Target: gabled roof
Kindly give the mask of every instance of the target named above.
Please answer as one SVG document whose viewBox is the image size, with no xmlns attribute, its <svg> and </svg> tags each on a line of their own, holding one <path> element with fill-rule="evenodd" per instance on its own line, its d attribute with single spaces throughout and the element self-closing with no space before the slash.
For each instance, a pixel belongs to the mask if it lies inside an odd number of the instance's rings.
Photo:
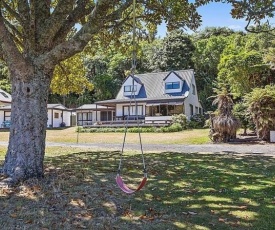
<svg viewBox="0 0 275 230">
<path fill-rule="evenodd" d="M 8 103 L 12 103 L 11 102 L 12 99 L 10 94 L 5 91 L 1 89 L 0 90 L 0 102 Z"/>
<path fill-rule="evenodd" d="M 65 105 L 59 104 L 47 104 L 47 109 L 56 109 L 63 110 L 67 110 L 69 109 L 64 106 Z"/>
<path fill-rule="evenodd" d="M 94 104 L 85 104 L 77 108 L 75 109 L 77 110 L 100 110 L 109 109 L 108 107 Z"/>
<path fill-rule="evenodd" d="M 175 74 L 180 80 L 184 80 L 182 77 L 177 74 L 177 72 L 173 71 L 172 71 L 162 80 L 165 81 L 171 74 Z"/>
<path fill-rule="evenodd" d="M 61 104 L 47 104 L 47 109 L 52 109 L 61 110 L 65 110 L 69 111 L 70 109 L 67 108 Z M 11 110 L 11 105 L 7 105 L 7 106 L 0 107 L 0 110 Z"/>
<path fill-rule="evenodd" d="M 191 86 L 192 79 L 194 74 L 194 70 L 182 70 L 178 71 L 173 71 L 180 79 L 184 80 L 184 84 L 181 92 L 172 94 L 165 94 L 164 91 L 164 79 L 172 73 L 170 72 L 149 73 L 143 74 L 139 74 L 135 75 L 135 78 L 138 78 L 140 82 L 144 83 L 143 84 L 140 91 L 139 95 L 136 96 L 137 99 L 147 99 L 147 100 L 171 98 L 171 97 L 175 98 L 176 97 L 186 97 Z M 129 97 L 125 96 L 124 97 L 123 86 L 118 93 L 116 97 L 116 101 L 117 100 L 129 99 Z"/>
<path fill-rule="evenodd" d="M 194 70 L 190 69 L 191 70 L 185 70 L 165 72 L 153 73 L 139 74 L 135 75 L 135 80 L 139 79 L 139 82 L 142 82 L 142 86 L 138 95 L 135 97 L 136 101 L 141 102 L 151 103 L 160 102 L 181 102 L 187 97 L 188 97 L 192 82 L 192 79 L 194 75 Z M 175 73 L 178 77 L 184 81 L 183 87 L 181 92 L 177 93 L 168 93 L 170 94 L 165 93 L 165 84 L 164 79 L 172 73 Z M 128 96 L 124 96 L 124 90 L 122 86 L 115 99 L 107 100 L 95 102 L 96 104 L 105 105 L 112 105 L 118 103 L 128 103 L 132 99 Z"/>
<path fill-rule="evenodd" d="M 143 84 L 141 80 L 136 76 L 138 75 L 133 76 L 135 75 L 130 75 L 127 77 L 125 77 L 127 78 L 123 81 L 122 86 L 131 76 L 134 80 L 135 81 L 139 84 L 142 85 Z"/>
</svg>

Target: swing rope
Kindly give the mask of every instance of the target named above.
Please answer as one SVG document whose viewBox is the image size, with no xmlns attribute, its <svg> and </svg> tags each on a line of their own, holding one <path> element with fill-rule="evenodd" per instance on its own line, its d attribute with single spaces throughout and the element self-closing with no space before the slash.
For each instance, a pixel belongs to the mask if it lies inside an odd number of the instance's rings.
<svg viewBox="0 0 275 230">
<path fill-rule="evenodd" d="M 146 168 L 144 155 L 142 142 L 140 128 L 140 123 L 138 119 L 138 115 L 137 102 L 135 94 L 134 85 L 134 76 L 136 68 L 136 0 L 133 0 L 133 41 L 132 47 L 133 45 L 132 58 L 132 66 L 131 70 L 132 82 L 132 87 L 131 91 L 130 104 L 128 108 L 128 113 L 125 126 L 123 143 L 121 152 L 117 175 L 116 177 L 116 181 L 118 185 L 122 191 L 128 194 L 131 194 L 140 190 L 145 184 L 147 180 L 147 172 Z M 134 100 L 135 114 L 135 118 L 137 121 L 138 127 L 139 141 L 142 158 L 143 168 L 144 177 L 137 188 L 134 190 L 129 188 L 123 181 L 122 177 L 120 176 L 122 165 L 122 161 L 124 150 L 129 123 L 130 110 L 131 108 L 133 113 L 132 102 L 132 100 Z"/>
</svg>

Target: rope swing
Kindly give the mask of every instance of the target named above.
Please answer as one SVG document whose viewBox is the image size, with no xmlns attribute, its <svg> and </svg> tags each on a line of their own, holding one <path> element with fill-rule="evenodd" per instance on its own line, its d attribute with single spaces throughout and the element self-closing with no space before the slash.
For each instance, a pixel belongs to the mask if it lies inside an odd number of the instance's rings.
<svg viewBox="0 0 275 230">
<path fill-rule="evenodd" d="M 133 80 L 132 81 L 132 88 L 131 92 L 130 105 L 128 108 L 128 114 L 125 126 L 124 137 L 122 148 L 120 156 L 120 160 L 119 164 L 116 178 L 116 182 L 120 189 L 124 192 L 128 194 L 132 194 L 142 189 L 146 183 L 147 179 L 147 173 L 144 156 L 142 143 L 140 129 L 140 124 L 138 120 L 138 116 L 137 103 L 135 95 L 134 86 L 134 76 L 136 68 L 136 0 L 133 0 L 133 41 L 132 62 L 131 75 Z M 139 140 L 142 158 L 143 166 L 143 170 L 144 176 L 140 183 L 136 189 L 132 189 L 127 186 L 120 175 L 121 173 L 122 160 L 124 151 L 125 143 L 128 129 L 129 123 L 130 108 L 132 108 L 132 100 L 134 101 L 135 109 L 135 117 L 137 121 L 139 133 Z"/>
</svg>

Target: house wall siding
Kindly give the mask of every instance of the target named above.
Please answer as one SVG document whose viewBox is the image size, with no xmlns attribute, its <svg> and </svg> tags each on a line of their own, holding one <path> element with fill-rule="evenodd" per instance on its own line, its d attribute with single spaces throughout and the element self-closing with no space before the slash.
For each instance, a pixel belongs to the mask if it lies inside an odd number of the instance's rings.
<svg viewBox="0 0 275 230">
<path fill-rule="evenodd" d="M 0 111 L 0 126 L 4 120 L 4 111 Z"/>
<path fill-rule="evenodd" d="M 190 87 L 190 90 L 187 98 L 185 99 L 184 104 L 185 110 L 185 114 L 189 120 L 191 118 L 191 114 L 190 105 L 194 106 L 193 107 L 193 114 L 196 114 L 196 112 L 195 108 L 201 108 L 201 106 L 198 99 L 197 89 L 195 79 L 195 77 L 193 76 Z M 193 89 L 192 85 L 196 86 L 195 87 L 195 91 L 193 94 Z"/>
<path fill-rule="evenodd" d="M 63 111 L 63 115 L 62 113 L 62 110 L 48 109 L 48 114 L 47 127 L 60 127 L 60 124 L 64 121 L 66 126 L 71 126 L 71 112 L 67 111 Z M 55 117 L 55 114 L 58 114 L 58 118 Z M 62 117 L 63 116 L 63 119 Z"/>
</svg>

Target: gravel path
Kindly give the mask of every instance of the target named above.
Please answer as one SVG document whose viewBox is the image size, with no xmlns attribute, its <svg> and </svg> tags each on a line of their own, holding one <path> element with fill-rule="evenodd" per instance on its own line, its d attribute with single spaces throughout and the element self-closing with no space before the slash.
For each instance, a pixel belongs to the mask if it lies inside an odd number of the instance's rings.
<svg viewBox="0 0 275 230">
<path fill-rule="evenodd" d="M 210 152 L 215 153 L 219 153 L 248 154 L 263 155 L 267 156 L 271 156 L 275 158 L 275 143 L 251 144 L 228 143 L 226 144 L 212 144 L 190 145 L 183 145 L 175 144 L 171 145 L 163 144 L 143 144 L 143 150 L 153 152 L 151 151 L 158 152 L 179 152 L 192 153 L 197 152 L 208 153 Z M 95 150 L 115 150 L 120 151 L 122 147 L 122 144 L 91 143 L 87 144 L 78 143 L 80 144 L 72 143 L 65 143 L 47 142 L 46 145 L 49 146 L 59 146 L 81 148 L 87 148 Z M 125 150 L 140 150 L 140 146 L 137 144 L 129 144 L 125 143 Z M 6 146 L 9 144 L 6 142 L 1 142 L 0 140 L 0 145 Z"/>
</svg>

